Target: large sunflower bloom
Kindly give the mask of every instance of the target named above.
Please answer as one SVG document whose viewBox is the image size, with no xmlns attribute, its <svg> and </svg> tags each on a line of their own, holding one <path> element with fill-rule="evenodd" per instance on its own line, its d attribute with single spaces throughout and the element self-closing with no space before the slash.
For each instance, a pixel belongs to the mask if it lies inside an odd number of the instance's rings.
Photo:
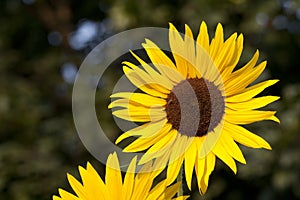
<svg viewBox="0 0 300 200">
<path fill-rule="evenodd" d="M 82 184 L 69 174 L 67 176 L 70 184 L 77 196 L 76 196 L 59 188 L 60 197 L 56 196 L 53 196 L 53 200 L 151 200 L 155 199 L 160 200 L 171 200 L 172 198 L 177 192 L 181 183 L 177 183 L 167 188 L 166 179 L 160 182 L 152 188 L 153 181 L 157 174 L 156 172 L 150 170 L 152 167 L 152 161 L 142 167 L 139 174 L 135 175 L 136 165 L 136 156 L 131 162 L 128 168 L 123 183 L 118 159 L 116 153 L 109 155 L 107 162 L 106 170 L 105 183 L 103 181 L 91 164 L 87 163 L 87 168 L 79 167 L 79 171 L 82 179 Z M 173 199 L 180 200 L 184 200 L 188 198 L 188 196 L 181 196 Z"/>
<path fill-rule="evenodd" d="M 120 92 L 112 95 L 113 100 L 109 107 L 114 109 L 113 114 L 118 117 L 127 120 L 145 123 L 124 133 L 117 139 L 116 144 L 130 136 L 139 136 L 136 140 L 127 146 L 123 151 L 130 152 L 146 151 L 139 163 L 142 164 L 154 158 L 160 163 L 162 167 L 167 166 L 167 176 L 169 183 L 173 182 L 179 174 L 180 169 L 184 161 L 184 168 L 187 185 L 191 189 L 192 174 L 195 169 L 199 189 L 202 194 L 206 193 L 209 177 L 215 166 L 216 156 L 226 163 L 236 174 L 237 170 L 235 160 L 245 164 L 246 162 L 237 142 L 249 147 L 271 149 L 270 145 L 263 139 L 242 127 L 242 125 L 264 120 L 280 121 L 274 116 L 276 111 L 264 111 L 256 109 L 263 107 L 279 98 L 274 96 L 254 97 L 266 88 L 276 83 L 279 80 L 269 80 L 249 86 L 262 73 L 266 66 L 266 62 L 257 63 L 259 55 L 257 50 L 252 59 L 241 68 L 234 71 L 242 52 L 243 46 L 243 35 L 232 34 L 225 42 L 221 23 L 217 26 L 215 36 L 210 43 L 206 23 L 202 22 L 200 30 L 195 42 L 191 30 L 186 24 L 183 38 L 174 26 L 170 23 L 169 36 L 169 44 L 175 63 L 155 44 L 149 40 L 142 44 L 146 52 L 155 68 L 152 67 L 132 52 L 133 56 L 141 63 L 141 68 L 129 62 L 124 62 L 123 70 L 130 81 L 145 93 Z"/>
</svg>

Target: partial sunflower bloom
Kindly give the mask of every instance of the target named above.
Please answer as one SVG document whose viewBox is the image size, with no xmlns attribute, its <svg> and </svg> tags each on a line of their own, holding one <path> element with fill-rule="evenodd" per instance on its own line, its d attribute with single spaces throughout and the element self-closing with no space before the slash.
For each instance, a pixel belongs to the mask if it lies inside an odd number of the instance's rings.
<svg viewBox="0 0 300 200">
<path fill-rule="evenodd" d="M 150 170 L 152 167 L 152 161 L 142 167 L 139 174 L 135 175 L 136 165 L 136 156 L 131 162 L 128 168 L 123 183 L 118 159 L 116 153 L 109 155 L 107 162 L 106 170 L 105 183 L 104 183 L 99 175 L 89 162 L 86 169 L 80 166 L 79 171 L 82 179 L 82 183 L 76 180 L 72 175 L 68 174 L 67 176 L 70 184 L 76 194 L 74 195 L 59 188 L 59 193 L 60 197 L 56 196 L 53 196 L 53 200 L 151 200 L 155 199 L 160 200 L 184 200 L 188 198 L 188 196 L 182 196 L 175 198 L 172 197 L 177 193 L 181 183 L 177 183 L 167 188 L 166 180 L 161 181 L 152 188 L 153 181 L 158 173 Z"/>
<path fill-rule="evenodd" d="M 259 54 L 258 50 L 246 65 L 237 70 L 233 71 L 240 58 L 243 47 L 243 35 L 234 33 L 225 42 L 222 25 L 218 24 L 214 37 L 210 43 L 206 23 L 202 22 L 199 33 L 195 42 L 191 30 L 186 24 L 185 29 L 185 36 L 181 36 L 174 26 L 170 23 L 169 36 L 169 44 L 175 63 L 155 44 L 149 40 L 142 44 L 155 68 L 152 67 L 133 52 L 132 54 L 142 66 L 139 67 L 129 62 L 124 62 L 123 70 L 130 81 L 144 93 L 119 92 L 112 95 L 113 100 L 109 107 L 114 109 L 113 114 L 118 117 L 126 120 L 145 123 L 124 133 L 117 139 L 116 144 L 131 136 L 139 137 L 124 149 L 125 152 L 137 152 L 147 150 L 138 164 L 145 163 L 152 159 L 156 159 L 162 168 L 168 166 L 167 171 L 168 184 L 172 183 L 176 178 L 184 161 L 185 179 L 190 190 L 194 168 L 195 169 L 199 190 L 202 195 L 206 192 L 210 174 L 214 169 L 217 156 L 236 173 L 237 169 L 235 160 L 245 164 L 246 162 L 237 142 L 249 147 L 271 149 L 270 145 L 265 140 L 240 126 L 263 120 L 279 121 L 275 115 L 276 111 L 262 111 L 258 109 L 276 101 L 280 97 L 272 96 L 254 97 L 266 88 L 276 83 L 279 80 L 269 80 L 249 86 L 264 70 L 266 66 L 266 61 L 257 64 Z"/>
</svg>

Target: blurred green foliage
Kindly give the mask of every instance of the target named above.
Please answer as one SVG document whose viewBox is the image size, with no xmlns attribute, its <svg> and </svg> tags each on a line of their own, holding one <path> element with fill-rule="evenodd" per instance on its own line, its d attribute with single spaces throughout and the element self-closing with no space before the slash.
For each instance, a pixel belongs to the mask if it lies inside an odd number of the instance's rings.
<svg viewBox="0 0 300 200">
<path fill-rule="evenodd" d="M 261 80 L 272 77 L 280 79 L 280 83 L 266 91 L 266 93 L 281 96 L 281 100 L 268 107 L 277 110 L 282 123 L 278 125 L 271 122 L 262 122 L 247 127 L 267 139 L 273 147 L 273 151 L 255 150 L 242 147 L 247 159 L 247 166 L 238 165 L 238 174 L 234 175 L 228 168 L 219 162 L 211 177 L 209 189 L 205 197 L 200 197 L 195 186 L 191 199 L 257 199 L 261 200 L 276 199 L 300 199 L 300 133 L 300 83 L 299 78 L 300 54 L 300 0 L 227 0 L 223 1 L 211 0 L 157 0 L 149 1 L 143 0 L 81 1 L 59 0 L 0 0 L 0 199 L 22 200 L 37 199 L 51 199 L 52 195 L 57 193 L 57 188 L 62 187 L 71 190 L 66 181 L 66 173 L 69 172 L 78 176 L 77 165 L 84 165 L 89 159 L 103 176 L 104 167 L 90 155 L 79 140 L 73 123 L 71 103 L 72 85 L 76 71 L 87 54 L 93 47 L 111 35 L 127 29 L 144 26 L 153 26 L 168 27 L 168 22 L 173 22 L 182 32 L 185 23 L 190 25 L 196 34 L 202 20 L 206 21 L 212 34 L 217 23 L 222 22 L 227 36 L 236 31 L 245 35 L 245 49 L 239 66 L 246 62 L 257 48 L 261 50 L 262 58 L 268 60 L 268 67 Z M 111 134 L 107 137 L 114 138 L 120 133 L 113 126 L 112 118 L 106 110 L 112 81 L 115 77 L 114 73 L 110 73 L 100 84 L 96 99 L 96 109 L 105 116 L 103 123 Z M 82 35 L 83 26 L 87 31 Z"/>
</svg>

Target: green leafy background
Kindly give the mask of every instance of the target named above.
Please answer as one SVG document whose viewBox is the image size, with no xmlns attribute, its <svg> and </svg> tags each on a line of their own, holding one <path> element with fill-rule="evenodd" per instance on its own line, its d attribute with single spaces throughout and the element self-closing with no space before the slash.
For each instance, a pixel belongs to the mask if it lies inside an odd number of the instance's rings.
<svg viewBox="0 0 300 200">
<path fill-rule="evenodd" d="M 245 38 L 245 48 L 239 66 L 241 66 L 250 58 L 257 48 L 261 51 L 261 60 L 268 60 L 268 67 L 260 79 L 274 78 L 281 79 L 279 83 L 266 90 L 264 94 L 280 95 L 281 99 L 267 108 L 278 110 L 278 117 L 282 120 L 280 125 L 270 122 L 259 122 L 246 127 L 267 139 L 273 147 L 272 151 L 242 148 L 247 160 L 247 165 L 238 164 L 238 172 L 235 176 L 226 165 L 218 161 L 216 168 L 211 177 L 207 195 L 200 197 L 195 181 L 191 199 L 257 199 L 261 200 L 282 199 L 300 199 L 300 126 L 300 84 L 299 79 L 300 57 L 300 0 L 227 0 L 221 1 L 209 0 L 156 0 L 150 1 L 142 0 L 82 1 L 60 0 L 0 0 L 0 199 L 22 200 L 37 199 L 51 199 L 53 194 L 57 194 L 57 188 L 61 187 L 71 191 L 66 179 L 66 173 L 69 172 L 78 178 L 77 165 L 84 165 L 90 160 L 103 177 L 104 166 L 92 157 L 83 146 L 76 132 L 72 117 L 71 99 L 74 76 L 82 61 L 92 48 L 107 37 L 127 29 L 148 26 L 156 26 L 168 28 L 168 22 L 172 22 L 183 32 L 185 23 L 190 25 L 193 31 L 197 33 L 202 20 L 206 21 L 212 36 L 217 23 L 223 23 L 226 37 L 234 32 L 243 33 Z M 121 73 L 121 65 L 114 66 L 116 73 L 107 73 L 106 79 L 101 79 L 96 98 L 96 108 L 110 140 L 114 140 L 120 133 L 114 124 L 110 111 L 107 110 L 112 84 Z M 82 32 L 84 26 L 86 34 Z"/>
</svg>

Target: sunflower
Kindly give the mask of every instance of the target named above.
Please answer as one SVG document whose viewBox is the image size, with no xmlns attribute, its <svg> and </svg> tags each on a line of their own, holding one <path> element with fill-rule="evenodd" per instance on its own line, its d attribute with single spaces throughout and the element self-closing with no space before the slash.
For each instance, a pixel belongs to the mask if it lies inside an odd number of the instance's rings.
<svg viewBox="0 0 300 200">
<path fill-rule="evenodd" d="M 173 182 L 179 174 L 180 169 L 183 165 L 188 188 L 191 189 L 192 176 L 195 169 L 199 191 L 202 195 L 206 192 L 210 175 L 215 166 L 217 156 L 236 173 L 237 169 L 235 160 L 245 164 L 245 158 L 236 142 L 252 148 L 263 148 L 271 150 L 270 146 L 265 140 L 241 126 L 255 122 L 265 120 L 280 121 L 275 115 L 276 111 L 268 111 L 256 110 L 280 98 L 273 96 L 254 97 L 266 88 L 276 83 L 279 80 L 268 80 L 254 85 L 250 85 L 264 70 L 266 66 L 266 61 L 258 63 L 259 51 L 257 50 L 252 58 L 241 68 L 234 70 L 242 53 L 243 45 L 243 35 L 235 33 L 225 40 L 221 23 L 217 25 L 214 38 L 210 42 L 206 23 L 202 22 L 197 38 L 194 40 L 191 29 L 186 25 L 183 38 L 171 23 L 169 30 L 169 44 L 173 58 L 168 57 L 156 44 L 147 39 L 142 45 L 151 61 L 147 63 L 133 52 L 131 52 L 140 64 L 139 66 L 127 61 L 123 62 L 123 70 L 127 77 L 141 92 L 120 92 L 111 95 L 112 101 L 108 107 L 113 109 L 113 115 L 126 120 L 142 123 L 141 125 L 124 133 L 116 140 L 117 144 L 126 138 L 133 136 L 138 138 L 124 148 L 124 152 L 133 152 L 146 151 L 138 164 L 142 164 L 155 158 L 162 167 L 168 166 L 167 171 L 168 184 Z"/>
<path fill-rule="evenodd" d="M 136 169 L 136 156 L 130 163 L 123 183 L 118 159 L 116 153 L 114 153 L 109 155 L 107 162 L 106 170 L 105 183 L 103 181 L 91 164 L 87 163 L 87 168 L 79 167 L 79 171 L 82 179 L 82 184 L 69 174 L 67 176 L 70 184 L 77 196 L 76 196 L 59 188 L 60 197 L 56 196 L 53 196 L 53 200 L 118 200 L 151 200 L 155 199 L 162 200 L 170 200 L 177 192 L 180 186 L 180 182 L 168 187 L 166 186 L 167 179 L 160 182 L 151 189 L 154 178 L 159 174 L 150 170 L 152 163 L 150 162 L 143 166 L 138 174 L 136 176 L 134 173 Z M 180 200 L 184 200 L 188 198 L 188 196 L 181 196 L 173 199 Z"/>
</svg>

